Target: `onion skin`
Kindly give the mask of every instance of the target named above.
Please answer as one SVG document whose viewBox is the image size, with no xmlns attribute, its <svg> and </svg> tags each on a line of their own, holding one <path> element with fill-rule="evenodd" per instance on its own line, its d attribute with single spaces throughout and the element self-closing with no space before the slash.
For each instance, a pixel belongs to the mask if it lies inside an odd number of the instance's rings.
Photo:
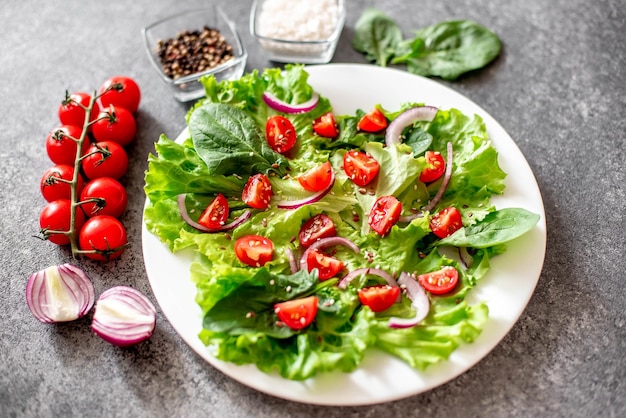
<svg viewBox="0 0 626 418">
<path fill-rule="evenodd" d="M 396 117 L 388 126 L 385 135 L 385 142 L 387 146 L 401 143 L 401 135 L 403 130 L 414 123 L 420 121 L 432 121 L 438 112 L 438 108 L 430 106 L 420 106 L 408 109 Z"/>
<path fill-rule="evenodd" d="M 52 266 L 32 274 L 27 282 L 26 291 L 26 299 L 28 307 L 35 318 L 44 323 L 53 323 L 73 321 L 86 315 L 94 305 L 95 295 L 93 283 L 83 270 L 70 264 L 64 264 L 57 266 Z"/>
<path fill-rule="evenodd" d="M 331 180 L 328 186 L 324 189 L 308 197 L 303 199 L 290 201 L 291 200 L 283 200 L 276 202 L 276 206 L 281 209 L 296 209 L 304 205 L 316 203 L 332 190 L 335 182 L 335 174 L 333 169 L 331 176 Z"/>
<path fill-rule="evenodd" d="M 313 93 L 311 98 L 307 101 L 303 103 L 294 105 L 294 104 L 287 103 L 277 98 L 276 96 L 269 92 L 264 92 L 262 97 L 265 103 L 271 108 L 275 110 L 283 113 L 292 114 L 305 113 L 310 111 L 316 107 L 319 101 L 319 95 L 315 92 Z"/>
<path fill-rule="evenodd" d="M 405 272 L 402 272 L 398 280 L 398 284 L 406 289 L 408 297 L 411 299 L 412 305 L 416 312 L 415 316 L 411 318 L 405 318 L 391 317 L 389 320 L 389 327 L 395 329 L 410 328 L 417 325 L 428 315 L 430 308 L 430 302 L 426 293 L 420 284 L 416 281 L 414 277 Z"/>
<path fill-rule="evenodd" d="M 250 210 L 247 210 L 238 217 L 231 222 L 222 226 L 219 228 L 209 228 L 194 221 L 190 217 L 186 209 L 185 200 L 186 194 L 181 194 L 177 196 L 177 201 L 179 212 L 184 221 L 189 225 L 194 228 L 202 232 L 210 233 L 214 233 L 227 231 L 233 229 L 238 226 L 245 221 L 251 216 Z"/>
<path fill-rule="evenodd" d="M 126 286 L 117 286 L 104 291 L 97 300 L 91 327 L 95 334 L 115 346 L 126 347 L 139 343 L 148 339 L 153 335 L 156 324 L 156 308 L 144 294 L 133 288 Z"/>
</svg>

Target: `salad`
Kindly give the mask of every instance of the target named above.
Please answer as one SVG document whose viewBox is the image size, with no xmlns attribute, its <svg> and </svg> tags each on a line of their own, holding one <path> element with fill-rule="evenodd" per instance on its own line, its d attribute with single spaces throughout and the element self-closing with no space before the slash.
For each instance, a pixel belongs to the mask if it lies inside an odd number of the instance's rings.
<svg viewBox="0 0 626 418">
<path fill-rule="evenodd" d="M 437 109 L 418 103 L 404 103 L 397 109 L 363 109 L 352 115 L 334 115 L 329 101 L 312 90 L 303 67 L 291 66 L 244 75 L 240 80 L 220 82 L 210 77 L 202 79 L 207 95 L 188 112 L 186 138 L 178 143 L 162 136 L 156 145 L 156 155 L 150 155 L 145 190 L 149 200 L 144 216 L 146 227 L 174 252 L 192 247 L 196 255 L 190 270 L 204 318 L 200 339 L 213 349 L 217 358 L 239 364 L 252 363 L 265 372 L 277 372 L 289 379 L 302 380 L 328 370 L 355 370 L 371 347 L 381 349 L 420 369 L 446 359 L 459 345 L 476 339 L 489 315 L 486 303 L 469 304 L 465 297 L 489 269 L 489 260 L 506 250 L 506 243 L 532 229 L 540 217 L 520 208 L 495 209 L 489 198 L 504 191 L 504 178 L 481 118 L 452 109 Z"/>
</svg>

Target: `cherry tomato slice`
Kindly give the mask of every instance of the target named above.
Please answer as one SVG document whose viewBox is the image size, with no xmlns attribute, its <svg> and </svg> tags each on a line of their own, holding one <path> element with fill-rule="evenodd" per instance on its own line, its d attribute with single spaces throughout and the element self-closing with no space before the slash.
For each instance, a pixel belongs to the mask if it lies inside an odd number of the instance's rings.
<svg viewBox="0 0 626 418">
<path fill-rule="evenodd" d="M 94 179 L 100 177 L 111 177 L 118 180 L 128 171 L 128 155 L 122 146 L 116 142 L 110 141 L 103 141 L 95 144 L 92 144 L 85 154 L 86 155 L 82 162 L 82 167 L 85 174 L 89 179 Z"/>
<path fill-rule="evenodd" d="M 250 177 L 244 187 L 242 194 L 242 201 L 251 207 L 257 209 L 267 209 L 270 205 L 270 200 L 273 195 L 272 187 L 269 178 L 263 174 L 257 174 Z"/>
<path fill-rule="evenodd" d="M 397 301 L 400 294 L 400 287 L 387 285 L 376 285 L 363 288 L 358 291 L 358 296 L 362 304 L 369 307 L 374 312 L 381 312 L 386 310 L 392 306 Z"/>
<path fill-rule="evenodd" d="M 357 125 L 357 128 L 362 131 L 373 133 L 379 132 L 384 129 L 388 126 L 388 122 L 386 118 L 380 109 L 375 108 L 361 118 Z"/>
<path fill-rule="evenodd" d="M 65 164 L 73 166 L 76 158 L 77 144 L 74 139 L 78 140 L 82 133 L 82 128 L 74 125 L 60 125 L 53 130 L 46 138 L 46 151 L 51 161 L 56 164 Z M 82 155 L 89 148 L 90 144 L 88 139 L 83 140 Z"/>
<path fill-rule="evenodd" d="M 334 116 L 332 112 L 328 112 L 313 121 L 312 127 L 315 133 L 320 136 L 328 138 L 336 138 L 339 134 L 336 122 Z"/>
<path fill-rule="evenodd" d="M 300 184 L 305 190 L 315 192 L 323 190 L 329 186 L 332 179 L 332 167 L 329 161 L 312 168 L 297 178 Z"/>
<path fill-rule="evenodd" d="M 136 112 L 139 106 L 141 95 L 140 89 L 137 83 L 131 78 L 123 76 L 115 76 L 106 80 L 99 89 L 99 94 L 101 94 L 100 101 L 103 107 L 106 107 L 112 105 L 123 107 L 132 113 Z M 108 88 L 109 90 L 105 92 Z"/>
<path fill-rule="evenodd" d="M 458 209 L 454 207 L 447 207 L 432 217 L 429 225 L 432 232 L 439 238 L 445 238 L 451 235 L 463 226 L 462 223 L 462 217 Z"/>
<path fill-rule="evenodd" d="M 436 295 L 442 295 L 451 292 L 456 286 L 459 280 L 459 275 L 457 269 L 451 266 L 444 266 L 442 269 L 432 272 L 419 275 L 418 280 L 422 287 L 429 292 Z"/>
<path fill-rule="evenodd" d="M 345 152 L 343 160 L 344 170 L 348 177 L 358 186 L 365 186 L 372 182 L 378 174 L 380 167 L 379 163 L 371 156 L 367 153 L 355 150 Z"/>
<path fill-rule="evenodd" d="M 222 194 L 218 194 L 216 197 L 202 213 L 198 221 L 198 223 L 208 228 L 217 229 L 224 225 L 229 215 L 229 207 L 228 200 Z"/>
<path fill-rule="evenodd" d="M 257 235 L 249 235 L 240 238 L 236 241 L 234 247 L 237 258 L 243 263 L 251 267 L 260 267 L 271 261 L 273 257 L 274 245 L 268 238 Z"/>
<path fill-rule="evenodd" d="M 108 141 L 116 142 L 123 146 L 127 145 L 135 138 L 136 130 L 136 122 L 132 113 L 123 107 L 110 105 L 99 112 L 98 119 L 92 126 L 93 135 L 97 142 Z"/>
<path fill-rule="evenodd" d="M 298 238 L 302 246 L 308 247 L 316 241 L 322 238 L 331 237 L 336 235 L 336 228 L 334 223 L 330 217 L 324 214 L 318 214 L 307 220 L 302 226 L 299 232 Z"/>
<path fill-rule="evenodd" d="M 446 166 L 443 156 L 438 152 L 430 151 L 426 151 L 425 156 L 428 165 L 421 173 L 419 178 L 421 182 L 426 183 L 432 182 L 438 180 L 444 173 Z"/>
<path fill-rule="evenodd" d="M 310 273 L 315 268 L 317 268 L 319 281 L 323 281 L 329 279 L 337 275 L 344 267 L 344 263 L 336 258 L 323 253 L 316 249 L 309 252 L 307 256 L 307 268 Z"/>
<path fill-rule="evenodd" d="M 296 132 L 294 127 L 290 120 L 280 115 L 275 115 L 268 118 L 266 125 L 266 138 L 268 143 L 273 150 L 279 153 L 284 154 L 293 148 L 296 142 Z"/>
<path fill-rule="evenodd" d="M 394 225 L 398 222 L 402 209 L 402 204 L 394 196 L 380 196 L 374 204 L 369 215 L 368 222 L 371 228 L 377 233 L 382 236 L 386 235 Z"/>
<path fill-rule="evenodd" d="M 45 206 L 40 215 L 40 225 L 42 232 L 50 242 L 60 245 L 66 245 L 70 243 L 70 239 L 68 235 L 57 233 L 48 233 L 45 231 L 69 231 L 71 222 L 71 201 L 67 199 L 60 199 L 49 203 Z M 80 230 L 85 221 L 85 216 L 81 209 L 76 209 L 75 231 Z"/>
<path fill-rule="evenodd" d="M 109 261 L 120 257 L 128 243 L 126 230 L 123 224 L 117 218 L 107 215 L 98 215 L 88 219 L 80 230 L 79 237 L 79 246 L 81 250 L 88 251 L 96 250 L 97 252 L 84 254 L 89 258 L 100 261 Z"/>
<path fill-rule="evenodd" d="M 73 181 L 74 171 L 74 167 L 69 165 L 62 164 L 58 164 L 45 171 L 40 182 L 40 190 L 44 198 L 49 202 L 60 199 L 71 199 L 71 186 L 69 182 Z M 81 175 L 78 173 L 77 187 L 77 192 L 79 195 L 83 187 L 84 181 Z"/>
<path fill-rule="evenodd" d="M 277 315 L 280 321 L 290 328 L 295 330 L 299 330 L 304 328 L 311 324 L 317 314 L 318 306 L 318 298 L 315 296 L 310 296 L 305 298 L 292 300 L 275 304 L 274 307 L 274 311 Z"/>
</svg>

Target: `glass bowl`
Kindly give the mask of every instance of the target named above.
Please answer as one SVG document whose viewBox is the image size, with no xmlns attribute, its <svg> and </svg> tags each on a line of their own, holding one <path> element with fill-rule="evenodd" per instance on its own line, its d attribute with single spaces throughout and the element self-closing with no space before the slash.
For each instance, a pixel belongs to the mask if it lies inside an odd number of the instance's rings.
<svg viewBox="0 0 626 418">
<path fill-rule="evenodd" d="M 152 65 L 166 84 L 170 87 L 175 98 L 182 102 L 193 100 L 203 97 L 205 93 L 204 88 L 199 81 L 202 76 L 213 75 L 219 81 L 239 78 L 244 73 L 247 57 L 247 53 L 235 25 L 221 9 L 217 6 L 208 8 L 187 11 L 166 18 L 156 22 L 144 28 L 143 33 L 146 49 Z M 167 74 L 159 54 L 159 43 L 177 38 L 182 33 L 186 31 L 202 31 L 204 27 L 217 30 L 232 48 L 232 58 L 217 65 L 200 68 L 192 73 L 173 76 Z M 193 53 L 201 60 L 203 51 Z"/>
<path fill-rule="evenodd" d="M 317 0 L 310 0 L 318 9 L 315 14 L 299 15 L 301 10 L 297 10 L 298 5 L 305 1 L 293 1 L 279 4 L 274 0 L 255 0 L 250 15 L 250 31 L 263 49 L 268 55 L 268 60 L 286 63 L 319 64 L 327 63 L 333 58 L 346 18 L 344 0 L 331 0 L 332 6 L 337 11 L 329 16 L 323 16 L 327 11 L 318 10 L 324 2 Z M 321 38 L 312 33 L 315 29 L 325 33 Z M 334 20 L 335 24 L 331 27 L 327 26 L 327 22 Z M 287 3 L 290 7 L 285 7 Z"/>
</svg>

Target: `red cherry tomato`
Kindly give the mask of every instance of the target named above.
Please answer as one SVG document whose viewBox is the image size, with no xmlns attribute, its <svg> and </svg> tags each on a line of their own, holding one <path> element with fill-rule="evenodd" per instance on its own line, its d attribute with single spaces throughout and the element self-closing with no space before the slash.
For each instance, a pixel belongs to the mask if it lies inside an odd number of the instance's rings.
<svg viewBox="0 0 626 418">
<path fill-rule="evenodd" d="M 369 307 L 374 312 L 381 312 L 386 310 L 392 306 L 397 301 L 400 294 L 400 287 L 387 285 L 376 285 L 363 288 L 358 291 L 358 296 L 362 304 Z"/>
<path fill-rule="evenodd" d="M 329 186 L 332 179 L 332 166 L 328 160 L 327 162 L 312 168 L 297 178 L 301 185 L 305 190 L 315 192 L 323 190 Z"/>
<path fill-rule="evenodd" d="M 229 214 L 229 207 L 228 200 L 222 194 L 218 194 L 216 197 L 202 213 L 198 221 L 198 223 L 209 228 L 216 229 L 223 226 L 228 218 Z"/>
<path fill-rule="evenodd" d="M 279 153 L 284 154 L 293 148 L 296 142 L 296 132 L 294 127 L 290 120 L 280 115 L 275 115 L 268 118 L 266 125 L 266 138 L 269 145 L 273 150 Z"/>
<path fill-rule="evenodd" d="M 308 252 L 307 259 L 307 269 L 310 273 L 315 267 L 318 271 L 318 278 L 322 281 L 329 279 L 337 275 L 344 267 L 344 263 L 336 258 L 323 253 L 316 249 Z"/>
<path fill-rule="evenodd" d="M 97 122 L 93 123 L 92 130 L 93 134 L 97 142 L 108 141 L 116 142 L 123 146 L 127 145 L 135 138 L 136 130 L 136 122 L 132 113 L 124 108 L 119 106 L 111 105 L 102 109 L 99 113 Z"/>
<path fill-rule="evenodd" d="M 74 171 L 73 166 L 62 164 L 58 164 L 45 171 L 40 182 L 40 190 L 44 198 L 49 202 L 60 199 L 71 199 L 71 186 L 69 182 L 73 181 Z M 83 187 L 84 181 L 81 175 L 79 173 L 76 187 L 77 189 L 77 196 L 79 195 Z"/>
<path fill-rule="evenodd" d="M 315 296 L 310 296 L 305 298 L 292 300 L 275 304 L 274 307 L 274 311 L 277 315 L 280 321 L 290 328 L 295 330 L 299 330 L 304 328 L 311 324 L 317 314 L 318 306 L 318 298 Z"/>
<path fill-rule="evenodd" d="M 328 138 L 336 138 L 339 134 L 336 122 L 334 116 L 332 112 L 328 112 L 313 121 L 312 127 L 315 133 L 320 136 Z"/>
<path fill-rule="evenodd" d="M 331 237 L 336 235 L 336 228 L 331 218 L 324 214 L 318 214 L 307 220 L 302 226 L 299 232 L 298 238 L 302 246 L 308 247 L 316 241 L 322 238 Z"/>
<path fill-rule="evenodd" d="M 74 92 L 76 93 L 69 94 L 61 103 L 58 109 L 58 117 L 62 124 L 83 127 L 85 119 L 85 110 L 89 105 L 92 96 L 83 92 Z M 90 121 L 94 121 L 98 114 L 98 106 L 95 102 L 90 117 Z"/>
<path fill-rule="evenodd" d="M 260 267 L 271 261 L 273 257 L 274 245 L 268 238 L 257 235 L 249 235 L 240 238 L 236 241 L 234 247 L 237 258 L 243 263 L 251 267 Z"/>
<path fill-rule="evenodd" d="M 386 118 L 380 109 L 375 108 L 361 118 L 357 125 L 358 129 L 366 132 L 375 133 L 380 131 L 384 129 L 388 126 L 388 122 Z"/>
<path fill-rule="evenodd" d="M 115 76 L 106 80 L 99 89 L 98 93 L 101 95 L 99 100 L 103 108 L 111 105 L 123 107 L 132 113 L 136 112 L 139 106 L 141 97 L 141 92 L 137 83 L 131 78 L 123 76 Z M 109 90 L 105 92 L 108 88 Z"/>
<path fill-rule="evenodd" d="M 103 141 L 95 144 L 92 144 L 85 154 L 86 156 L 82 162 L 82 167 L 85 174 L 89 179 L 93 179 L 101 177 L 111 177 L 118 180 L 128 171 L 128 157 L 126 152 L 122 146 L 116 142 L 110 141 Z"/>
<path fill-rule="evenodd" d="M 126 208 L 127 204 L 127 193 L 123 185 L 113 178 L 107 177 L 101 177 L 90 181 L 85 185 L 80 195 L 80 201 L 85 202 L 92 199 L 97 199 L 97 201 L 80 204 L 86 215 L 90 217 L 97 215 L 107 215 L 115 217 L 121 216 Z"/>
<path fill-rule="evenodd" d="M 128 243 L 127 238 L 126 230 L 122 223 L 116 218 L 108 215 L 98 215 L 88 219 L 80 230 L 79 237 L 79 246 L 81 250 L 87 251 L 96 250 L 96 253 L 85 253 L 86 256 L 94 260 L 103 261 L 113 260 L 120 257 Z"/>
<path fill-rule="evenodd" d="M 355 150 L 344 153 L 343 165 L 344 163 L 344 170 L 349 178 L 358 186 L 365 186 L 373 181 L 379 172 L 380 166 L 378 162 L 373 157 L 366 153 Z"/>
<path fill-rule="evenodd" d="M 74 139 L 78 140 L 82 133 L 82 128 L 74 125 L 60 125 L 50 132 L 46 139 L 46 151 L 51 161 L 56 164 L 65 164 L 73 166 L 76 158 L 77 143 Z M 90 145 L 88 138 L 84 139 L 82 147 L 82 153 L 83 155 Z"/>
<path fill-rule="evenodd" d="M 270 205 L 270 200 L 273 195 L 272 187 L 268 177 L 263 174 L 257 174 L 250 177 L 244 187 L 242 194 L 242 201 L 254 209 L 267 209 Z"/>
<path fill-rule="evenodd" d="M 443 268 L 437 271 L 419 275 L 418 280 L 422 287 L 429 292 L 436 295 L 442 295 L 451 292 L 456 286 L 459 280 L 459 275 L 457 269 L 451 266 L 444 266 Z"/>
<path fill-rule="evenodd" d="M 59 245 L 66 245 L 70 243 L 70 236 L 60 233 L 48 233 L 45 231 L 69 231 L 71 222 L 71 201 L 67 199 L 59 199 L 47 204 L 42 211 L 39 219 L 41 230 L 49 241 Z M 81 209 L 76 209 L 75 231 L 79 231 L 85 222 L 85 216 Z"/>
<path fill-rule="evenodd" d="M 432 182 L 438 180 L 444 173 L 446 166 L 443 156 L 438 152 L 430 151 L 426 151 L 425 156 L 428 165 L 421 173 L 419 178 L 421 182 L 426 183 Z"/>
<path fill-rule="evenodd" d="M 402 204 L 394 196 L 381 196 L 374 204 L 369 215 L 368 222 L 371 228 L 377 233 L 382 236 L 386 235 L 394 225 L 398 222 L 402 209 Z"/>
<path fill-rule="evenodd" d="M 454 207 L 447 207 L 432 217 L 429 225 L 432 232 L 439 238 L 445 238 L 455 232 L 462 227 L 462 217 L 458 209 Z"/>
</svg>

